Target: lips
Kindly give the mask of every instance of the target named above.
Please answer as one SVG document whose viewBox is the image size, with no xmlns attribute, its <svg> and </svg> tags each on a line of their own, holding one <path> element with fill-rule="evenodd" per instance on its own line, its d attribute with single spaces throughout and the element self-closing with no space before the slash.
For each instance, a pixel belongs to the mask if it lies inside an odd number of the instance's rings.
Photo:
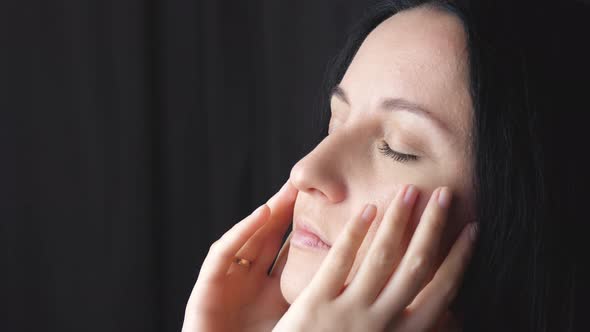
<svg viewBox="0 0 590 332">
<path fill-rule="evenodd" d="M 326 250 L 330 249 L 331 245 L 330 245 L 315 231 L 311 225 L 300 220 L 295 220 L 294 223 L 295 226 L 293 232 L 290 242 L 294 246 L 304 249 Z"/>
</svg>

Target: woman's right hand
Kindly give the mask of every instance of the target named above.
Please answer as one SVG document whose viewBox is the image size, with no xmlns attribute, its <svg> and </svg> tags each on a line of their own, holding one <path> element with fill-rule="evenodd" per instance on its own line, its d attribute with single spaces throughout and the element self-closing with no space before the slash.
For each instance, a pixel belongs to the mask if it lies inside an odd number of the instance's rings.
<svg viewBox="0 0 590 332">
<path fill-rule="evenodd" d="M 270 331 L 289 307 L 281 293 L 279 279 L 286 260 L 286 255 L 280 255 L 270 276 L 267 272 L 271 265 L 281 244 L 283 236 L 291 223 L 295 201 L 298 191 L 288 180 L 279 192 L 250 215 L 235 225 L 212 245 L 203 263 L 197 280 L 187 304 L 182 332 L 230 331 Z M 250 267 L 232 263 L 237 256 L 251 261 Z"/>
</svg>

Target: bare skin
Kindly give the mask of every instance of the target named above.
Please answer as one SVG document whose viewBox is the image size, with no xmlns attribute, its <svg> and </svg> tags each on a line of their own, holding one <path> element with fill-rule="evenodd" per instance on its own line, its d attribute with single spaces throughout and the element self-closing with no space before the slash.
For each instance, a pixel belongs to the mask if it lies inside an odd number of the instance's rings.
<svg viewBox="0 0 590 332">
<path fill-rule="evenodd" d="M 297 192 L 288 180 L 281 191 L 259 209 L 236 225 L 211 246 L 187 305 L 183 331 L 307 331 L 311 330 L 342 331 L 357 331 L 362 328 L 374 331 L 426 331 L 434 328 L 438 331 L 446 331 L 456 323 L 449 319 L 447 308 L 459 285 L 471 254 L 474 235 L 473 223 L 464 228 L 442 265 L 433 273 L 436 253 L 446 221 L 452 195 L 449 189 L 445 187 L 436 190 L 423 214 L 418 228 L 407 250 L 393 245 L 406 227 L 419 193 L 414 186 L 404 185 L 385 213 L 384 221 L 356 278 L 348 286 L 344 283 L 352 265 L 351 257 L 355 256 L 377 212 L 376 205 L 368 204 L 348 222 L 342 234 L 330 250 L 329 254 L 309 286 L 290 307 L 283 297 L 278 286 L 287 256 L 280 256 L 271 275 L 267 273 L 285 230 L 289 224 Z M 231 263 L 235 255 L 252 261 L 252 265 L 245 267 Z"/>
<path fill-rule="evenodd" d="M 463 273 L 471 254 L 473 239 L 469 222 L 473 215 L 470 142 L 471 114 L 464 34 L 461 24 L 454 16 L 426 7 L 419 7 L 392 16 L 370 33 L 361 46 L 339 85 L 340 89 L 333 97 L 329 136 L 293 167 L 290 178 L 281 191 L 258 211 L 238 223 L 213 245 L 203 264 L 186 309 L 183 331 L 351 331 L 364 330 L 387 331 L 446 331 L 456 323 L 449 314 L 448 306 L 461 282 Z M 270 276 L 266 273 L 280 247 L 283 234 L 293 220 L 295 234 L 302 220 L 317 229 L 328 246 L 323 251 L 287 244 Z M 249 268 L 231 263 L 235 255 L 253 261 Z M 401 99 L 420 105 L 429 114 L 411 109 Z M 395 103 L 383 104 L 385 99 L 396 99 Z"/>
<path fill-rule="evenodd" d="M 333 244 L 343 230 L 349 217 L 369 202 L 376 205 L 378 213 L 359 250 L 346 283 L 351 281 L 365 257 L 389 203 L 404 184 L 413 184 L 422 192 L 416 203 L 415 212 L 410 218 L 408 231 L 398 239 L 404 247 L 408 244 L 432 193 L 439 187 L 446 186 L 453 192 L 453 202 L 449 212 L 450 221 L 443 232 L 435 265 L 440 264 L 463 227 L 474 218 L 472 171 L 474 161 L 471 152 L 472 105 L 469 90 L 466 43 L 462 23 L 452 15 L 426 7 L 418 7 L 392 16 L 379 25 L 366 37 L 352 61 L 331 100 L 331 116 L 328 136 L 292 168 L 290 178 L 299 192 L 294 210 L 294 229 L 301 223 L 308 223 L 320 233 L 328 244 Z M 307 286 L 329 252 L 306 250 L 291 245 L 280 287 L 288 302 L 292 303 Z M 424 111 L 408 106 L 410 103 L 420 106 Z"/>
</svg>

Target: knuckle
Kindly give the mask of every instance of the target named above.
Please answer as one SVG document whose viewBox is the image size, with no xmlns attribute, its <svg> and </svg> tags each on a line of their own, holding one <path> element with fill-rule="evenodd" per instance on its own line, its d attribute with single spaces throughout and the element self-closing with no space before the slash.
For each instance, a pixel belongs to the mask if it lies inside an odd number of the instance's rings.
<svg viewBox="0 0 590 332">
<path fill-rule="evenodd" d="M 439 211 L 431 213 L 428 216 L 429 221 L 429 225 L 430 233 L 437 234 L 441 233 L 444 228 L 445 224 L 446 217 L 442 211 Z"/>
<path fill-rule="evenodd" d="M 442 233 L 443 230 L 445 225 L 445 220 L 444 216 L 438 214 L 433 217 L 434 220 L 432 220 L 431 225 L 431 229 L 433 233 L 438 234 Z"/>
<path fill-rule="evenodd" d="M 372 264 L 378 267 L 388 267 L 392 265 L 395 261 L 396 257 L 396 254 L 390 250 L 389 250 L 385 248 L 380 248 L 375 250 L 371 257 Z"/>
<path fill-rule="evenodd" d="M 424 274 L 427 268 L 428 264 L 428 260 L 425 254 L 418 254 L 409 258 L 407 264 L 407 270 L 409 274 L 412 278 L 417 278 Z"/>
</svg>

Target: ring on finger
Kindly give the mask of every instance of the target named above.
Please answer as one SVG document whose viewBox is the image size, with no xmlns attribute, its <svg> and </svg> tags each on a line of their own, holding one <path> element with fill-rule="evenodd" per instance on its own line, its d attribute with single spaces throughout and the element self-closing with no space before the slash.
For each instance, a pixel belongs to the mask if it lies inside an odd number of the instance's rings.
<svg viewBox="0 0 590 332">
<path fill-rule="evenodd" d="M 235 256 L 237 257 L 234 257 L 233 263 L 235 263 L 240 266 L 247 268 L 251 267 L 252 261 L 241 257 Z"/>
</svg>

